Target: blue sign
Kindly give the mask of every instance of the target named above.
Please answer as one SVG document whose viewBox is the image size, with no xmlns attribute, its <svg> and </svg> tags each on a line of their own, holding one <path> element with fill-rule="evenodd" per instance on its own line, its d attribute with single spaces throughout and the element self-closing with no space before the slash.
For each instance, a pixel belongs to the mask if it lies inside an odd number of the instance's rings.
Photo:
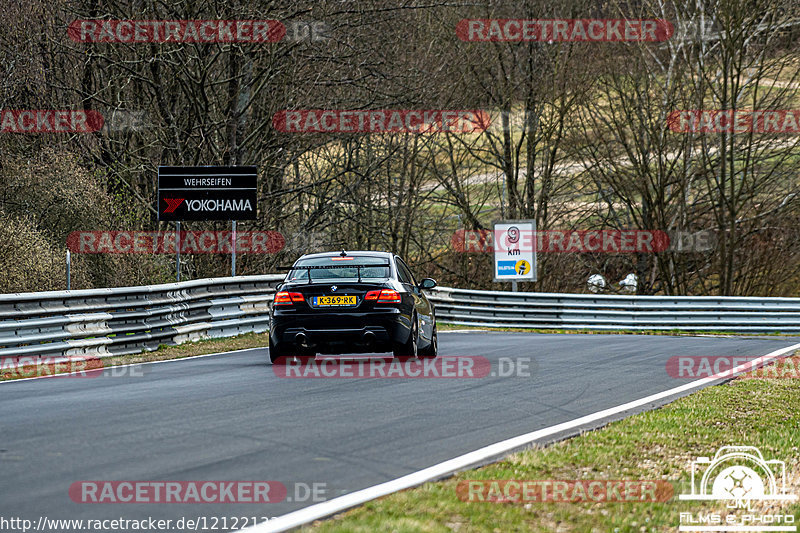
<svg viewBox="0 0 800 533">
<path fill-rule="evenodd" d="M 516 267 L 517 260 L 513 260 L 509 261 L 497 261 L 497 276 L 508 275 L 513 275 L 517 274 Z"/>
</svg>

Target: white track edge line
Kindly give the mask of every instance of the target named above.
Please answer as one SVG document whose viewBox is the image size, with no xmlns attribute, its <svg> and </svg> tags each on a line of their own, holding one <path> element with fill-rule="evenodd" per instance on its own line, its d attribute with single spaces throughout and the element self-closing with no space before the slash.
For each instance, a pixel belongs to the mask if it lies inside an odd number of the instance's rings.
<svg viewBox="0 0 800 533">
<path fill-rule="evenodd" d="M 77 374 L 94 372 L 99 373 L 109 369 L 150 364 L 168 363 L 179 362 L 193 359 L 233 354 L 245 351 L 260 349 L 268 349 L 266 346 L 264 347 L 257 347 L 240 349 L 224 352 L 217 352 L 209 354 L 203 354 L 172 359 L 134 363 L 125 363 L 108 367 L 104 367 L 101 369 L 96 369 L 57 374 L 5 380 L 0 380 L 0 385 L 8 383 L 14 383 L 42 379 L 65 378 Z M 113 357 L 124 357 L 130 355 L 140 355 L 153 352 L 143 352 L 135 354 L 110 355 L 104 358 L 98 358 L 100 360 Z M 62 357 L 81 357 L 79 356 L 59 356 Z"/>
<path fill-rule="evenodd" d="M 696 381 L 566 422 L 538 430 L 502 441 L 479 449 L 407 475 L 286 514 L 263 523 L 240 530 L 249 533 L 272 533 L 285 531 L 334 514 L 386 495 L 425 483 L 531 443 L 537 440 L 621 413 L 655 401 L 685 392 L 725 378 L 708 377 Z M 800 349 L 800 343 L 772 352 L 726 372 L 726 375 L 753 369 L 754 365 L 765 363 L 790 351 Z"/>
</svg>

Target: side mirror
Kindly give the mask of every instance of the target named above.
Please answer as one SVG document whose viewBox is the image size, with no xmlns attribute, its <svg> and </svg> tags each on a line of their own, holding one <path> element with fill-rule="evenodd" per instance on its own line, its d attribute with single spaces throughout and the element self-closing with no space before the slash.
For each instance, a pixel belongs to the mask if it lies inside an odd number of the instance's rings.
<svg viewBox="0 0 800 533">
<path fill-rule="evenodd" d="M 433 279 L 429 278 L 424 278 L 419 284 L 419 288 L 424 289 L 431 289 L 437 286 L 437 282 Z"/>
</svg>

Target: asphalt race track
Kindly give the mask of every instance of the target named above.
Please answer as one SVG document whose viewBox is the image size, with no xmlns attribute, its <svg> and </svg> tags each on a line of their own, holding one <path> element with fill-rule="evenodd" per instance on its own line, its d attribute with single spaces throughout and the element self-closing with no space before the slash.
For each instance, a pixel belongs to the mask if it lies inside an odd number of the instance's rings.
<svg viewBox="0 0 800 533">
<path fill-rule="evenodd" d="M 0 383 L 0 517 L 67 519 L 161 519 L 277 516 L 315 503 L 308 498 L 296 501 L 314 482 L 328 499 L 396 478 L 495 442 L 606 409 L 690 382 L 670 377 L 665 368 L 668 358 L 679 355 L 759 356 L 796 343 L 797 339 L 774 337 L 746 338 L 609 335 L 551 335 L 514 333 L 440 332 L 442 356 L 481 356 L 490 360 L 495 375 L 503 357 L 507 361 L 530 361 L 530 375 L 473 379 L 290 379 L 278 377 L 268 362 L 265 348 L 142 366 L 131 376 L 43 379 Z M 71 501 L 68 491 L 72 483 L 83 480 L 275 480 L 288 487 L 288 500 L 269 504 L 88 504 Z"/>
</svg>

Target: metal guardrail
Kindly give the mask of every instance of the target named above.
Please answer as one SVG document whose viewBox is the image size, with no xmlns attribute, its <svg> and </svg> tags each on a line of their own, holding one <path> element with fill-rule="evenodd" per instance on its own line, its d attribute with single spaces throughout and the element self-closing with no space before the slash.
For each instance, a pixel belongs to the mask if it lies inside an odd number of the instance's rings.
<svg viewBox="0 0 800 533">
<path fill-rule="evenodd" d="M 475 291 L 442 287 L 432 291 L 430 298 L 436 305 L 437 320 L 448 323 L 484 327 L 515 327 L 545 329 L 718 331 L 748 333 L 783 332 L 787 333 L 800 332 L 800 298 L 642 296 L 536 293 L 493 291 Z"/>
<path fill-rule="evenodd" d="M 58 357 L 86 356 L 103 357 L 135 353 L 156 349 L 160 344 L 176 344 L 197 339 L 230 336 L 248 332 L 261 332 L 269 330 L 269 305 L 273 298 L 276 286 L 285 276 L 280 274 L 206 279 L 158 285 L 118 288 L 10 294 L 0 295 L 0 358 L 32 355 Z"/>
<path fill-rule="evenodd" d="M 232 336 L 248 332 L 263 332 L 269 330 L 269 308 L 277 285 L 285 276 L 278 274 L 206 279 L 150 286 L 0 295 L 0 358 L 31 356 L 71 357 L 76 356 L 106 357 L 152 350 L 163 344 L 177 344 L 198 339 Z M 484 327 L 516 327 L 546 329 L 725 331 L 736 332 L 800 332 L 800 298 L 701 297 L 626 296 L 478 291 L 441 287 L 428 292 L 436 307 L 437 320 L 448 323 Z"/>
</svg>

